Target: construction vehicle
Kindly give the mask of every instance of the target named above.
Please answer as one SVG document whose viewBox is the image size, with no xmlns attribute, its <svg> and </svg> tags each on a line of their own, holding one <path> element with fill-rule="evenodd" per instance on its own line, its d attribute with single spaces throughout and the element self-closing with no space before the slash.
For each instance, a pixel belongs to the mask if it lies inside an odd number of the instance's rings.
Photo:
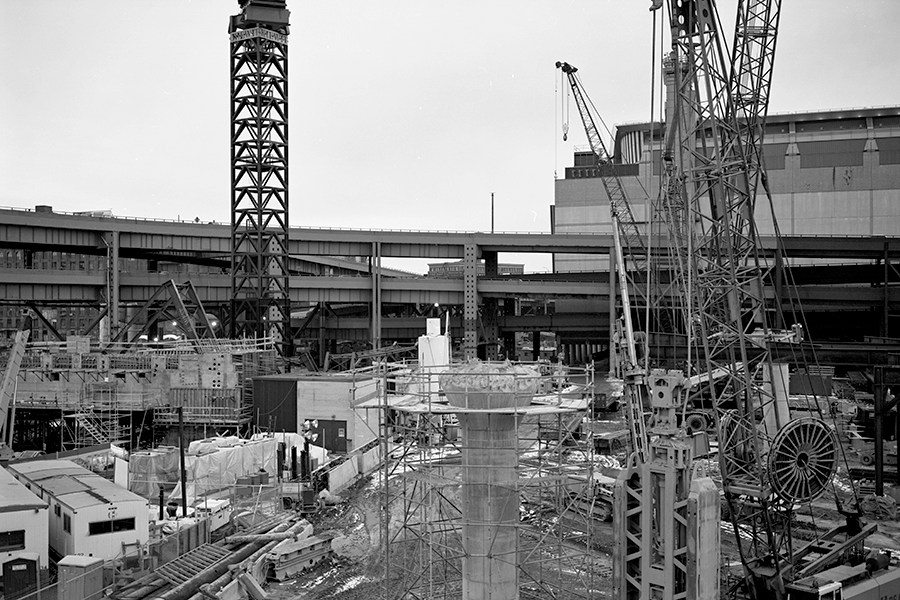
<svg viewBox="0 0 900 600">
<path fill-rule="evenodd" d="M 602 522 L 612 521 L 613 511 L 613 501 L 616 479 L 594 471 L 589 479 L 579 475 L 568 475 L 572 485 L 567 486 L 568 501 L 563 517 L 568 513 L 574 512 L 580 515 Z"/>
<path fill-rule="evenodd" d="M 14 405 L 17 377 L 30 333 L 30 326 L 17 332 L 14 343 L 10 351 L 9 359 L 0 384 L 0 461 L 7 461 L 13 459 L 12 443 L 14 428 Z"/>
<path fill-rule="evenodd" d="M 724 591 L 727 596 L 774 600 L 849 597 L 852 577 L 839 576 L 844 571 L 871 580 L 891 573 L 888 563 L 875 570 L 862 554 L 862 544 L 876 526 L 863 524 L 856 494 L 848 509 L 836 504 L 846 523 L 804 545 L 795 543 L 791 529 L 791 510 L 781 508 L 811 503 L 833 484 L 840 449 L 832 427 L 826 423 L 820 410 L 799 418 L 790 414 L 787 398 L 787 365 L 774 363 L 770 351 L 771 343 L 803 336 L 800 327 L 786 333 L 769 327 L 768 321 L 784 322 L 779 302 L 771 309 L 762 294 L 766 266 L 761 256 L 755 214 L 759 183 L 770 197 L 761 152 L 780 14 L 780 0 L 747 0 L 739 2 L 732 54 L 727 58 L 714 0 L 669 1 L 672 48 L 670 63 L 676 93 L 675 114 L 670 116 L 664 157 L 666 178 L 660 213 L 669 213 L 670 237 L 688 276 L 674 278 L 691 284 L 687 294 L 689 340 L 697 340 L 696 373 L 709 373 L 709 389 L 719 442 L 719 464 L 725 501 L 741 561 L 741 572 L 734 584 Z M 866 589 L 856 586 L 852 598 L 869 598 Z M 677 166 L 673 147 L 679 149 Z"/>
<path fill-rule="evenodd" d="M 786 586 L 788 600 L 889 600 L 900 598 L 900 567 L 891 564 L 891 557 L 885 553 L 873 554 L 864 561 L 852 566 L 840 565 L 790 583 Z"/>
</svg>

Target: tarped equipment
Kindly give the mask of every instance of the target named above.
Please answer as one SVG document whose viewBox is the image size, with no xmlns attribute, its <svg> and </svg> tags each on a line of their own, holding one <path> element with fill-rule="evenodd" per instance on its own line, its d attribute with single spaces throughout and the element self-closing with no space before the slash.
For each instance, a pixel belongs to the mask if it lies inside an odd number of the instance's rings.
<svg viewBox="0 0 900 600">
<path fill-rule="evenodd" d="M 199 496 L 235 485 L 238 477 L 255 474 L 264 471 L 273 475 L 277 468 L 277 443 L 274 437 L 252 441 L 243 440 L 238 446 L 220 447 L 215 451 L 199 455 L 185 455 L 188 486 L 188 505 L 192 504 Z M 180 481 L 169 496 L 170 501 L 180 502 L 182 497 Z"/>
<path fill-rule="evenodd" d="M 274 434 L 256 434 L 248 440 L 233 436 L 209 438 L 191 443 L 185 459 L 188 482 L 188 498 L 195 498 L 205 493 L 234 485 L 237 478 L 264 470 L 274 479 L 277 475 L 277 449 L 279 443 L 285 443 L 286 458 L 289 462 L 292 448 L 297 448 L 298 457 L 303 449 L 304 439 L 300 433 L 279 433 Z M 166 446 L 149 451 L 132 453 L 130 462 L 129 490 L 151 500 L 157 500 L 161 484 L 165 489 L 175 485 L 175 489 L 168 497 L 180 504 L 181 496 L 179 481 L 180 463 L 178 448 Z M 314 464 L 322 465 L 327 461 L 327 450 L 310 444 L 309 448 Z"/>
<path fill-rule="evenodd" d="M 129 482 L 128 489 L 134 493 L 149 499 L 154 499 L 158 498 L 161 483 L 173 483 L 177 481 L 179 472 L 179 454 L 177 448 L 169 447 L 161 447 L 156 450 L 136 452 L 132 453 L 129 462 Z"/>
</svg>

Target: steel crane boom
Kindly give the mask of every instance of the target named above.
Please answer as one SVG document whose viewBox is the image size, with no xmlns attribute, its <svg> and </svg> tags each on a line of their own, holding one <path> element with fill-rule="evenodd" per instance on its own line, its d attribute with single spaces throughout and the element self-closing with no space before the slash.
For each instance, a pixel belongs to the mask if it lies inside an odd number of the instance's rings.
<svg viewBox="0 0 900 600">
<path fill-rule="evenodd" d="M 768 349 L 772 334 L 767 325 L 762 282 L 764 268 L 758 252 L 758 233 L 754 219 L 756 185 L 762 172 L 759 159 L 778 27 L 780 0 L 740 1 L 733 54 L 726 60 L 714 0 L 669 0 L 674 62 L 686 69 L 675 68 L 680 135 L 682 193 L 689 230 L 693 315 L 702 349 L 699 371 L 724 374 L 715 385 L 709 386 L 715 408 L 721 476 L 744 572 L 740 588 L 754 598 L 785 598 L 785 583 L 793 578 L 794 560 L 788 512 L 773 509 L 778 505 L 808 502 L 820 494 L 833 476 L 836 466 L 836 443 L 828 425 L 816 418 L 790 419 L 786 403 L 786 370 L 773 364 Z"/>
<path fill-rule="evenodd" d="M 588 105 L 588 101 L 577 74 L 577 68 L 565 62 L 557 62 L 556 67 L 566 74 L 570 86 L 592 151 L 597 159 L 599 174 L 610 201 L 611 211 L 615 227 L 617 224 L 622 240 L 623 248 L 634 262 L 637 269 L 642 270 L 646 258 L 646 249 L 641 232 L 637 224 L 632 210 L 626 196 L 622 182 L 613 165 L 612 155 L 607 151 Z"/>
<path fill-rule="evenodd" d="M 622 329 L 620 333 L 625 351 L 619 370 L 625 383 L 624 392 L 633 452 L 641 463 L 645 460 L 648 444 L 643 411 L 646 395 L 646 365 L 642 365 L 638 357 L 632 317 L 631 291 L 640 292 L 639 288 L 629 276 L 642 270 L 646 264 L 647 254 L 643 239 L 611 157 L 604 145 L 589 106 L 589 100 L 576 73 L 579 69 L 565 62 L 557 62 L 555 66 L 566 75 L 578 108 L 591 149 L 596 158 L 600 177 L 610 201 L 610 209 L 614 239 L 615 263 L 619 278 L 619 291 L 622 307 Z M 626 255 L 632 265 L 632 272 L 626 264 Z"/>
</svg>

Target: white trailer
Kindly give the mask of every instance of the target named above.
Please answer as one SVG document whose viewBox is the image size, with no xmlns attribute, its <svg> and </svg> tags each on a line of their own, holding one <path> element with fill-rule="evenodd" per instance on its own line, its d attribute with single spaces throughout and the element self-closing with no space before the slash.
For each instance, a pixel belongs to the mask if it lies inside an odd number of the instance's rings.
<svg viewBox="0 0 900 600">
<path fill-rule="evenodd" d="M 76 555 L 112 559 L 128 554 L 133 554 L 149 541 L 149 501 L 68 460 L 40 460 L 9 465 L 9 471 L 33 492 L 49 503 L 49 546 L 61 556 Z"/>
<path fill-rule="evenodd" d="M 0 467 L 0 568 L 5 563 L 24 554 L 38 554 L 40 569 L 48 568 L 48 542 L 49 538 L 48 503 L 33 493 L 7 471 Z"/>
</svg>

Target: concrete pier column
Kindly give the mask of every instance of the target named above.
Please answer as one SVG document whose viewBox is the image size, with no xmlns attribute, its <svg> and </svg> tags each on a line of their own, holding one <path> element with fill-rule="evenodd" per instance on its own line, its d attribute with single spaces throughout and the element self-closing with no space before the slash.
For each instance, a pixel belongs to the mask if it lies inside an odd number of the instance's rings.
<svg viewBox="0 0 900 600">
<path fill-rule="evenodd" d="M 450 406 L 460 408 L 457 414 L 462 432 L 462 488 L 463 600 L 518 600 L 518 542 L 519 496 L 517 487 L 517 424 L 516 407 L 530 405 L 538 380 L 538 373 L 528 368 L 506 364 L 493 364 L 471 361 L 444 374 L 441 378 L 441 384 Z"/>
</svg>

